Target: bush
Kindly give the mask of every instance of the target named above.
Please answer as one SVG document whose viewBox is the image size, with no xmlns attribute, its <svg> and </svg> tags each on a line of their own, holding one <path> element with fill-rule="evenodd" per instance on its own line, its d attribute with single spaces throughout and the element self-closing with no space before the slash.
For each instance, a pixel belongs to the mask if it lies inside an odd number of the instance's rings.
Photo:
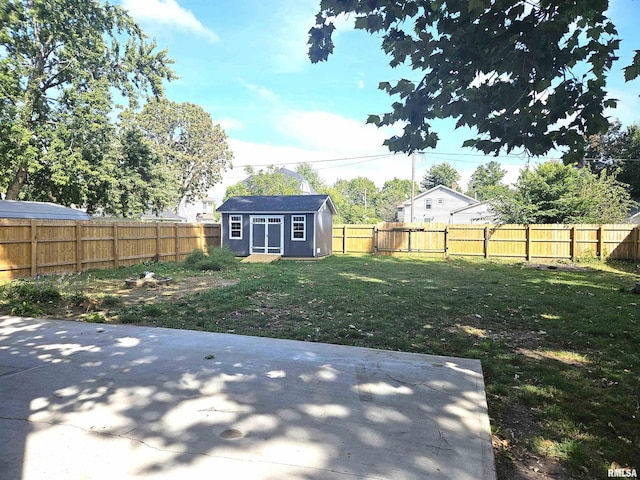
<svg viewBox="0 0 640 480">
<path fill-rule="evenodd" d="M 188 267 L 196 270 L 211 271 L 219 271 L 237 268 L 239 261 L 233 252 L 227 247 L 217 247 L 209 246 L 206 254 L 200 250 L 195 250 L 185 259 L 185 263 Z"/>
<path fill-rule="evenodd" d="M 16 280 L 4 289 L 4 297 L 10 302 L 19 301 L 37 304 L 50 303 L 57 303 L 62 297 L 61 293 L 57 285 L 50 282 L 38 282 L 30 280 Z"/>
<path fill-rule="evenodd" d="M 201 262 L 206 259 L 206 255 L 201 249 L 195 249 L 185 258 L 184 262 L 186 266 L 192 269 L 198 269 L 197 265 Z"/>
<path fill-rule="evenodd" d="M 100 306 L 103 308 L 116 308 L 122 306 L 122 299 L 119 297 L 112 295 L 106 295 L 101 298 L 100 302 Z"/>
<path fill-rule="evenodd" d="M 49 282 L 38 282 L 31 280 L 16 280 L 3 289 L 3 295 L 6 300 L 12 314 L 21 315 L 38 315 L 42 313 L 41 305 L 58 304 L 62 297 L 60 290 L 56 284 Z"/>
</svg>

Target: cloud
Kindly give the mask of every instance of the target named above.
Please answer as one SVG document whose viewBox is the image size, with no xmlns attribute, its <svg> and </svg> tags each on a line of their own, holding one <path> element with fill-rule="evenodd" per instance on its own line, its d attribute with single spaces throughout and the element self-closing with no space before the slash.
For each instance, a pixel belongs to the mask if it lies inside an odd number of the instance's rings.
<svg viewBox="0 0 640 480">
<path fill-rule="evenodd" d="M 217 121 L 225 132 L 234 131 L 244 130 L 245 126 L 243 122 L 236 119 L 230 118 L 222 118 Z"/>
<path fill-rule="evenodd" d="M 256 84 L 253 84 L 240 80 L 240 83 L 251 93 L 260 100 L 263 100 L 268 102 L 275 103 L 279 101 L 279 95 L 267 88 Z"/>
<path fill-rule="evenodd" d="M 310 149 L 321 149 L 351 153 L 369 154 L 389 151 L 382 145 L 384 140 L 393 134 L 393 130 L 388 128 L 382 129 L 329 112 L 319 111 L 301 111 L 291 110 L 279 116 L 276 127 L 283 136 L 290 139 L 294 143 Z"/>
<path fill-rule="evenodd" d="M 128 10 L 131 15 L 138 21 L 155 23 L 181 30 L 190 32 L 201 37 L 205 38 L 211 42 L 215 42 L 219 40 L 218 35 L 200 22 L 191 11 L 180 6 L 176 0 L 122 0 L 122 7 Z"/>
</svg>

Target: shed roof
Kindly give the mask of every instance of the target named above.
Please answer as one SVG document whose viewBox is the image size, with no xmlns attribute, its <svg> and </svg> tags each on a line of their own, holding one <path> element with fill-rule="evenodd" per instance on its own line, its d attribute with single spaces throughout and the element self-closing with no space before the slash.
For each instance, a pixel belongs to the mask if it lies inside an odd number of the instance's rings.
<svg viewBox="0 0 640 480">
<path fill-rule="evenodd" d="M 328 195 L 279 195 L 277 196 L 236 196 L 230 198 L 217 208 L 219 212 L 242 213 L 311 213 L 317 212 L 326 204 L 334 214 L 337 213 L 335 206 Z"/>
<path fill-rule="evenodd" d="M 71 220 L 89 220 L 90 216 L 85 212 L 55 204 L 46 202 L 21 201 L 11 200 L 0 200 L 0 218 L 31 219 Z"/>
</svg>

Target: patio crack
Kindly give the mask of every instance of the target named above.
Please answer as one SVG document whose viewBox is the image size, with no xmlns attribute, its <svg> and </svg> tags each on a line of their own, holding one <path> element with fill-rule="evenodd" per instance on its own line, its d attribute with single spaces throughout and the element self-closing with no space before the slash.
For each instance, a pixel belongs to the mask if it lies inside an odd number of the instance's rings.
<svg viewBox="0 0 640 480">
<path fill-rule="evenodd" d="M 139 443 L 151 449 L 156 451 L 178 455 L 182 455 L 201 456 L 216 459 L 216 458 L 235 461 L 298 468 L 320 472 L 337 473 L 345 477 L 362 478 L 367 478 L 373 480 L 384 480 L 386 477 L 375 477 L 355 473 L 340 471 L 334 469 L 313 467 L 302 465 L 256 459 L 240 459 L 235 457 L 220 455 L 215 455 L 204 452 L 194 452 L 187 450 L 174 450 L 157 447 L 148 443 L 141 439 L 128 435 L 137 429 L 135 428 L 119 434 L 107 432 L 100 432 L 82 427 L 72 424 L 41 421 L 34 421 L 27 418 L 8 417 L 0 416 L 0 420 L 10 421 L 23 422 L 35 425 L 43 425 L 73 428 L 89 434 L 100 436 L 125 439 Z"/>
</svg>

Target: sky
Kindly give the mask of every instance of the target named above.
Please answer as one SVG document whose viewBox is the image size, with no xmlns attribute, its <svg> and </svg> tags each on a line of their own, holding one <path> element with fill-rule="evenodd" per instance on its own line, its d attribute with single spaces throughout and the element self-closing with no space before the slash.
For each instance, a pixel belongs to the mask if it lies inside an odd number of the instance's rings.
<svg viewBox="0 0 640 480">
<path fill-rule="evenodd" d="M 397 131 L 392 128 L 379 129 L 365 123 L 368 114 L 382 114 L 389 111 L 393 99 L 377 88 L 379 82 L 419 77 L 417 73 L 390 67 L 377 37 L 353 29 L 353 18 L 342 18 L 337 21 L 334 35 L 335 49 L 328 62 L 312 64 L 307 56 L 308 30 L 313 26 L 320 0 L 119 0 L 149 37 L 155 39 L 160 49 L 167 49 L 179 79 L 166 85 L 166 97 L 173 102 L 191 102 L 202 106 L 228 135 L 230 148 L 234 151 L 233 169 L 224 173 L 222 182 L 210 190 L 210 196 L 220 201 L 227 187 L 245 178 L 244 165 L 258 169 L 273 165 L 294 169 L 297 163 L 310 162 L 327 183 L 363 176 L 373 180 L 380 188 L 387 179 L 411 179 L 411 159 L 405 155 L 391 155 L 382 142 Z M 516 154 L 495 158 L 461 146 L 474 133 L 466 129 L 454 129 L 454 119 L 432 123 L 440 138 L 437 148 L 417 156 L 415 177 L 418 182 L 433 165 L 448 162 L 461 173 L 463 189 L 474 169 L 492 160 L 498 160 L 507 171 L 504 182 L 510 184 L 516 181 L 520 169 L 529 161 L 533 164 L 560 157 L 560 152 L 551 152 L 547 157 L 530 159 Z M 610 96 L 619 100 L 617 109 L 606 111 L 610 117 L 619 119 L 624 126 L 640 122 L 640 79 L 625 84 L 622 68 L 630 63 L 635 49 L 640 49 L 640 30 L 637 25 L 640 14 L 640 0 L 610 0 L 609 16 L 614 22 L 622 39 L 619 57 L 610 74 L 608 84 Z"/>
</svg>

